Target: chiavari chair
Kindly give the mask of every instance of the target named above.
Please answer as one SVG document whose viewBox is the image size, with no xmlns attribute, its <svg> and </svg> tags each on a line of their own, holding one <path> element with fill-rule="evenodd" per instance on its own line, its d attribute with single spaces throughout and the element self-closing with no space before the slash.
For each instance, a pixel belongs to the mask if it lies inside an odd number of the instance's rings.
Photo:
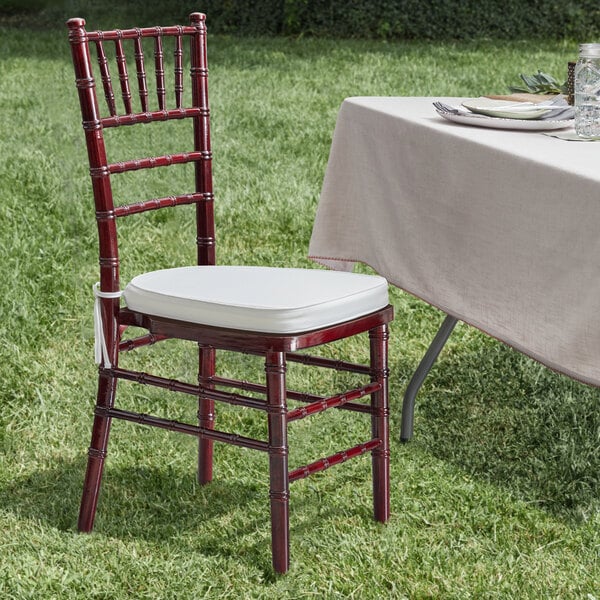
<svg viewBox="0 0 600 600">
<path fill-rule="evenodd" d="M 388 324 L 393 318 L 385 279 L 378 276 L 308 269 L 221 265 L 216 264 L 213 181 L 207 78 L 205 15 L 193 12 L 189 25 L 88 32 L 83 18 L 70 19 L 67 24 L 89 162 L 98 233 L 100 276 L 95 291 L 96 361 L 99 365 L 98 389 L 78 529 L 87 532 L 93 529 L 112 419 L 118 419 L 188 434 L 199 439 L 198 480 L 204 484 L 213 480 L 213 443 L 217 441 L 256 450 L 268 454 L 273 567 L 279 573 L 289 568 L 289 484 L 363 453 L 371 453 L 375 519 L 384 522 L 389 518 L 388 364 L 387 359 Z M 120 278 L 122 221 L 148 211 L 163 211 L 190 204 L 195 205 L 197 264 L 139 273 L 123 286 Z M 288 468 L 288 425 L 335 407 L 370 416 L 370 438 L 333 455 L 293 469 Z M 105 131 L 178 120 L 190 122 L 188 146 L 183 152 L 141 158 L 137 156 L 118 162 L 108 162 Z M 142 372 L 121 365 L 118 355 L 170 339 L 187 340 L 198 347 L 198 378 L 194 383 Z M 115 401 L 119 379 L 197 397 L 198 421 L 192 424 L 117 408 Z M 153 198 L 122 204 L 113 199 L 114 179 L 127 172 L 163 168 L 192 162 L 194 171 L 189 193 Z M 357 373 L 366 380 L 359 386 L 327 397 L 287 389 L 286 374 L 288 362 Z M 214 425 L 216 401 L 264 412 L 268 427 L 268 439 L 262 440 L 220 430 Z M 237 381 L 218 375 L 216 354 L 223 350 L 264 356 L 265 379 L 261 382 Z M 370 365 L 340 361 L 299 351 L 368 332 Z M 167 47 L 173 54 L 173 94 L 167 94 Z M 184 94 L 184 66 L 189 64 L 191 100 Z M 130 338 L 127 329 L 142 329 L 147 333 Z"/>
</svg>

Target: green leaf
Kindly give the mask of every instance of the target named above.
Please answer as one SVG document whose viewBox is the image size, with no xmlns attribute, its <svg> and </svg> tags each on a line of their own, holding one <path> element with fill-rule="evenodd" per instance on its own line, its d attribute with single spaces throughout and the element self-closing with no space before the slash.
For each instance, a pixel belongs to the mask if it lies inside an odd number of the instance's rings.
<svg viewBox="0 0 600 600">
<path fill-rule="evenodd" d="M 514 93 L 554 94 L 563 93 L 567 93 L 568 87 L 567 82 L 560 84 L 553 76 L 538 70 L 537 73 L 532 75 L 520 74 L 520 78 L 524 83 L 526 87 L 518 86 L 509 86 L 509 90 Z"/>
</svg>

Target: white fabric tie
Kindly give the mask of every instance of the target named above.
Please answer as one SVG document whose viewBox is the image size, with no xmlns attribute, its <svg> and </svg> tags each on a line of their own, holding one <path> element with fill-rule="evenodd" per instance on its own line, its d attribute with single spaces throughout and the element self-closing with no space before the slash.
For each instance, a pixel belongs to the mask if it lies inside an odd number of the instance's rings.
<svg viewBox="0 0 600 600">
<path fill-rule="evenodd" d="M 107 298 L 113 299 L 122 297 L 122 291 L 112 292 L 104 292 L 99 289 L 100 283 L 98 282 L 92 286 L 95 298 L 94 305 L 94 327 L 95 341 L 94 348 L 96 364 L 104 364 L 105 367 L 110 368 L 112 367 L 108 353 L 104 331 L 104 326 L 102 318 L 101 305 L 100 298 Z"/>
</svg>

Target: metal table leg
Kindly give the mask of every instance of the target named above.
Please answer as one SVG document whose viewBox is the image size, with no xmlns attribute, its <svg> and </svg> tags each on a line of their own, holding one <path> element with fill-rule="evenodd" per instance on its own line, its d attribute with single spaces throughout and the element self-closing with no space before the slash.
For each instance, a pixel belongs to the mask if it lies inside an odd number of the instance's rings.
<svg viewBox="0 0 600 600">
<path fill-rule="evenodd" d="M 424 380 L 431 369 L 441 351 L 453 330 L 458 320 L 450 315 L 447 315 L 411 379 L 405 393 L 403 403 L 401 429 L 401 442 L 407 442 L 412 438 L 413 432 L 414 408 L 415 398 Z"/>
</svg>

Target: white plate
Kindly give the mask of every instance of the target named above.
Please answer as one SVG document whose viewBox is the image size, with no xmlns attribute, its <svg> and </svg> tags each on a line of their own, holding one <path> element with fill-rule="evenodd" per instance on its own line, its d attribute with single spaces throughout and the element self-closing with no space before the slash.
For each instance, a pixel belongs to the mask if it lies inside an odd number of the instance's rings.
<svg viewBox="0 0 600 600">
<path fill-rule="evenodd" d="M 504 118 L 509 118 L 523 120 L 536 119 L 550 112 L 550 107 L 532 103 L 524 102 L 516 102 L 503 100 L 499 100 L 482 97 L 463 101 L 462 105 L 473 113 L 477 113 L 493 117 Z"/>
<path fill-rule="evenodd" d="M 510 118 L 505 118 L 489 117 L 475 114 L 469 115 L 456 115 L 436 110 L 439 115 L 445 119 L 457 123 L 488 128 L 539 131 L 561 129 L 573 126 L 574 119 L 560 120 L 526 120 Z"/>
</svg>

